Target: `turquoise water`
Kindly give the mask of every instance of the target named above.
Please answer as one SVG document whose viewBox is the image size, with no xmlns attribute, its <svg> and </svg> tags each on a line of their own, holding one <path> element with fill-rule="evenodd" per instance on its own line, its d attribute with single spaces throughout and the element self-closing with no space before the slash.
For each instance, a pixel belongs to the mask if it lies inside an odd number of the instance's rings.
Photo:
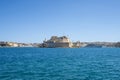
<svg viewBox="0 0 120 80">
<path fill-rule="evenodd" d="M 120 49 L 118 48 L 76 48 L 50 48 L 52 49 L 46 48 L 0 48 L 0 80 L 120 80 Z"/>
</svg>

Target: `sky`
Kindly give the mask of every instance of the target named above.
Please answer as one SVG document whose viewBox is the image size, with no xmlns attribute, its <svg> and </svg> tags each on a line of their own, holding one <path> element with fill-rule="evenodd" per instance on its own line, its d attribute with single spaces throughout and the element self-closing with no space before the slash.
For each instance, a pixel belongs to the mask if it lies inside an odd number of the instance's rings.
<svg viewBox="0 0 120 80">
<path fill-rule="evenodd" d="M 9 41 L 18 42 L 37 43 L 42 42 L 45 38 L 48 39 L 52 36 L 67 36 L 73 41 L 89 42 L 94 41 L 102 41 L 115 42 L 120 41 L 120 0 L 0 0 L 0 41 Z"/>
</svg>

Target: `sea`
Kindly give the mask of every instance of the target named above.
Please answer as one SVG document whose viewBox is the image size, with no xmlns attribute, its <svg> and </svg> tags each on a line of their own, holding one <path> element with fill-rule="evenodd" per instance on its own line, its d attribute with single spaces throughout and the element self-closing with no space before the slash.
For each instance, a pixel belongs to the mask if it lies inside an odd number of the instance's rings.
<svg viewBox="0 0 120 80">
<path fill-rule="evenodd" d="M 120 48 L 29 48 L 25 47 L 27 48 L 0 48 L 0 80 L 120 80 Z"/>
</svg>

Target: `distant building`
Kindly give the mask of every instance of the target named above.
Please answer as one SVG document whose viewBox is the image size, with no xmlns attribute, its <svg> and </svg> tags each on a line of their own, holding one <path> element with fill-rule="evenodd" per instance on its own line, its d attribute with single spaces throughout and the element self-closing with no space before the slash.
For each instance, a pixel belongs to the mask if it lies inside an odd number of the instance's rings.
<svg viewBox="0 0 120 80">
<path fill-rule="evenodd" d="M 81 45 L 80 41 L 76 41 L 78 42 L 74 42 L 73 45 L 74 48 L 78 48 L 82 46 Z"/>
<path fill-rule="evenodd" d="M 120 47 L 120 42 L 117 42 L 115 45 L 115 47 Z"/>
<path fill-rule="evenodd" d="M 54 36 L 53 36 L 49 39 L 51 40 L 46 40 L 43 42 L 42 47 L 47 47 L 52 48 L 61 47 L 68 48 L 72 47 L 72 43 L 69 38 L 68 38 L 65 36 L 60 37 Z"/>
<path fill-rule="evenodd" d="M 18 44 L 14 42 L 0 42 L 0 46 L 3 47 L 18 47 Z"/>
<path fill-rule="evenodd" d="M 11 47 L 18 47 L 18 44 L 14 42 L 7 42 L 7 45 Z"/>
<path fill-rule="evenodd" d="M 1 47 L 3 47 L 7 46 L 7 42 L 1 41 L 0 44 Z"/>
</svg>

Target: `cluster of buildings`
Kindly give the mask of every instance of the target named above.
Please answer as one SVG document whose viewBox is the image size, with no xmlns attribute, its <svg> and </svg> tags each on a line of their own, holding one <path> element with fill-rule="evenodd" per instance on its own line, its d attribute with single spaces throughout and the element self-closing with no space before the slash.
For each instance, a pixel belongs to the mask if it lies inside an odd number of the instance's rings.
<svg viewBox="0 0 120 80">
<path fill-rule="evenodd" d="M 11 42 L 7 42 L 1 41 L 0 43 L 0 47 L 37 47 L 41 44 L 33 43 L 23 43 Z"/>
<path fill-rule="evenodd" d="M 120 42 L 81 42 L 79 41 L 75 42 L 71 42 L 69 38 L 65 36 L 60 37 L 56 36 L 52 36 L 49 40 L 44 40 L 43 42 L 39 47 L 45 48 L 43 47 L 48 48 L 55 48 L 59 47 L 68 48 L 76 48 L 85 47 L 89 47 L 94 48 L 95 47 L 99 48 L 106 47 L 120 47 Z"/>
<path fill-rule="evenodd" d="M 35 47 L 48 48 L 57 48 L 61 47 L 66 48 L 79 47 L 81 46 L 81 44 L 78 40 L 78 42 L 74 42 L 74 43 L 70 41 L 70 39 L 68 37 L 64 36 L 59 37 L 57 36 L 53 36 L 48 40 L 44 40 L 43 43 L 31 43 L 27 44 L 29 43 L 24 43 L 10 42 L 5 42 L 1 41 L 0 43 L 0 47 Z"/>
<path fill-rule="evenodd" d="M 79 41 L 75 42 L 71 42 L 71 41 L 68 37 L 64 36 L 59 37 L 57 36 L 53 36 L 48 40 L 45 39 L 43 42 L 44 43 L 24 43 L 10 42 L 5 42 L 1 41 L 0 43 L 0 47 L 33 47 L 48 48 L 61 48 L 59 47 L 66 48 L 73 48 L 88 47 L 100 47 L 98 48 L 105 47 L 120 47 L 120 42 L 81 42 Z"/>
<path fill-rule="evenodd" d="M 10 47 L 11 46 L 18 47 L 18 44 L 16 43 L 11 42 L 7 42 L 1 41 L 0 44 L 1 47 L 8 47 L 6 46 Z"/>
</svg>

